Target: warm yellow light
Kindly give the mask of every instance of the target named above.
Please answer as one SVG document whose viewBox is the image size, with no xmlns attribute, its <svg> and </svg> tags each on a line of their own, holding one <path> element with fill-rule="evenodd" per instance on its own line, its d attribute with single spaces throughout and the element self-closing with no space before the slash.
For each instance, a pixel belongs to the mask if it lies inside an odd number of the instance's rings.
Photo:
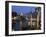
<svg viewBox="0 0 46 37">
<path fill-rule="evenodd" d="M 16 20 L 16 17 L 11 18 L 15 20 Z"/>
</svg>

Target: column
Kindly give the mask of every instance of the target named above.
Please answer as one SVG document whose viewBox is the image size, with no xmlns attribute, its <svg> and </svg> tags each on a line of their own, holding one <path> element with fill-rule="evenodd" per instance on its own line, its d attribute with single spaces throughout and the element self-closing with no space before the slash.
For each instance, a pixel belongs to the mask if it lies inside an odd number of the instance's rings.
<svg viewBox="0 0 46 37">
<path fill-rule="evenodd" d="M 31 29 L 32 27 L 32 16 L 31 14 L 30 20 L 31 24 Z"/>
<path fill-rule="evenodd" d="M 37 20 L 37 29 L 39 29 L 39 13 L 38 11 Z"/>
</svg>

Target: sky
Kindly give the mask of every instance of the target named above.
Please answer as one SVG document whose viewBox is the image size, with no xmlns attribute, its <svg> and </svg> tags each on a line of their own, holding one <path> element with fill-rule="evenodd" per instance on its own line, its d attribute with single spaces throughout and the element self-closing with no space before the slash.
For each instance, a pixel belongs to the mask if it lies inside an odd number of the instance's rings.
<svg viewBox="0 0 46 37">
<path fill-rule="evenodd" d="M 12 6 L 12 10 L 13 12 L 17 12 L 17 14 L 20 14 L 22 12 L 24 14 L 32 12 L 35 12 L 35 8 L 37 7 L 25 6 Z"/>
</svg>

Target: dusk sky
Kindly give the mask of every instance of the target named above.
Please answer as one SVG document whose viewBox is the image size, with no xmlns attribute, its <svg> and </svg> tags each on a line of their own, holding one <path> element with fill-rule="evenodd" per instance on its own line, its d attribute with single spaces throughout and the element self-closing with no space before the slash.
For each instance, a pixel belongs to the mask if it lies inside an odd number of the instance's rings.
<svg viewBox="0 0 46 37">
<path fill-rule="evenodd" d="M 17 12 L 18 14 L 22 12 L 24 14 L 32 12 L 35 12 L 35 8 L 37 7 L 25 6 L 12 6 L 12 10 L 13 12 Z"/>
</svg>

